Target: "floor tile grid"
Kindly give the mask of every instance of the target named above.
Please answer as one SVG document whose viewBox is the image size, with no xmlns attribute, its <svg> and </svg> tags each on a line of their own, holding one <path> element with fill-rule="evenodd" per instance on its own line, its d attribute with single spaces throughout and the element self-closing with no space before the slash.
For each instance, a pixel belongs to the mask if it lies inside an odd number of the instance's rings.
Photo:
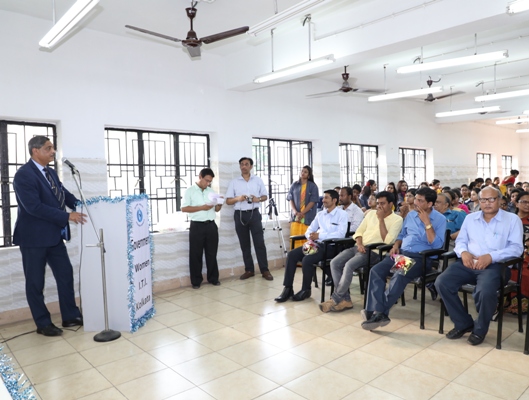
<svg viewBox="0 0 529 400">
<path fill-rule="evenodd" d="M 252 291 L 257 292 L 261 291 L 268 297 L 271 288 L 276 289 L 278 294 L 280 292 L 281 286 L 276 280 L 271 285 L 266 282 L 251 283 L 251 285 L 247 285 L 243 282 L 237 281 L 232 280 L 232 281 L 223 282 L 223 288 L 230 290 L 232 293 L 227 292 L 223 293 L 225 297 L 219 296 L 214 294 L 210 297 L 219 302 L 223 302 L 223 299 L 227 300 L 236 296 L 243 296 L 247 294 Z M 172 300 L 176 299 L 180 299 L 191 296 L 197 296 L 192 289 L 181 289 L 178 291 L 174 291 L 174 296 L 171 291 L 171 293 L 165 293 L 161 296 L 156 296 L 158 300 L 157 304 L 159 304 L 160 308 L 160 312 L 159 316 L 155 317 L 154 321 L 150 321 L 148 325 L 153 322 L 156 322 L 157 317 L 165 315 L 161 313 L 165 311 L 168 313 L 184 310 L 184 308 L 178 309 L 172 308 L 172 306 L 163 306 L 165 303 L 172 304 Z M 305 309 L 310 308 L 305 305 L 308 303 L 300 304 L 296 304 L 292 302 L 288 302 L 279 310 L 275 311 L 275 313 L 286 312 L 285 310 L 291 310 L 291 314 L 296 314 L 296 309 L 302 307 Z M 208 293 L 214 293 L 214 287 L 202 286 L 204 287 L 196 292 L 203 292 L 199 295 L 206 297 L 208 297 Z M 269 312 L 263 315 L 261 314 L 256 314 L 256 318 L 264 318 L 268 317 L 273 316 L 274 312 Z M 367 344 L 363 346 L 356 349 L 351 348 L 351 351 L 345 354 L 342 354 L 339 358 L 351 353 L 351 352 L 356 351 L 363 352 L 363 347 L 367 346 Z M 300 321 L 292 322 L 287 319 L 283 321 L 285 321 L 287 327 L 300 323 Z M 145 331 L 143 332 L 138 332 L 138 334 L 132 335 L 134 338 L 138 338 L 142 335 L 149 334 Z M 379 336 L 381 337 L 376 339 L 377 341 L 384 337 L 388 336 L 391 332 L 384 332 Z M 336 360 L 331 360 L 319 367 L 320 368 L 324 368 Z M 319 291 L 314 289 L 313 298 L 319 298 Z M 178 324 L 174 326 L 166 328 L 162 328 L 158 326 L 159 329 L 167 329 L 176 332 L 173 328 L 180 325 Z M 412 305 L 411 295 L 407 294 L 410 298 L 409 305 L 407 306 L 411 308 L 415 306 Z M 302 315 L 301 321 L 305 320 L 311 316 Z M 434 311 L 430 312 L 427 317 L 430 317 L 436 313 L 434 308 Z M 360 305 L 360 296 L 356 302 L 355 301 L 355 306 Z M 227 348 L 233 347 L 239 345 L 240 343 L 219 350 L 223 351 Z M 504 343 L 511 336 L 504 335 Z M 129 341 L 131 338 L 125 337 L 130 334 L 125 334 L 124 339 Z M 403 326 L 405 327 L 418 321 L 412 321 L 411 323 Z M 252 338 L 248 338 L 241 343 L 252 340 Z M 304 344 L 300 344 L 296 346 L 295 345 L 294 349 L 303 345 Z M 348 318 L 341 318 L 343 314 L 339 316 L 342 321 Z M 351 311 L 349 315 L 351 316 L 356 311 Z M 227 324 L 234 327 L 238 324 Z M 258 363 L 255 363 L 248 366 L 249 368 Z M 271 332 L 280 328 L 276 326 L 276 329 L 272 329 Z M 406 359 L 405 358 L 404 362 L 412 358 L 410 357 Z M 262 300 L 271 300 L 267 297 Z M 288 352 L 292 350 L 285 350 L 282 352 Z M 2 330 L 1 334 L 4 336 L 4 331 Z M 189 340 L 195 340 L 192 336 Z M 257 340 L 261 340 L 261 337 L 257 337 Z M 415 367 L 411 366 L 407 367 L 412 369 Z M 318 305 L 313 304 L 314 308 Z M 489 351 L 482 356 L 483 358 Z M 395 312 L 398 313 L 398 307 Z M 388 373 L 393 370 L 390 370 L 385 373 Z M 272 392 L 276 390 L 277 389 L 272 389 Z M 247 290 L 251 286 L 251 290 Z M 311 315 L 315 315 L 318 313 L 314 313 Z M 423 348 L 427 349 L 431 346 Z M 352 290 L 355 289 L 353 285 Z M 143 329 L 148 328 L 147 327 L 141 328 Z M 491 351 L 492 347 L 488 350 Z M 175 306 L 179 306 L 176 303 Z M 235 327 L 230 329 L 236 329 Z M 266 355 L 264 359 L 267 359 Z M 297 313 L 298 315 L 301 311 Z M 271 343 L 266 343 L 269 345 Z M 398 367 L 395 366 L 394 369 Z M 239 290 L 236 288 L 239 287 Z M 435 317 L 432 319 L 435 320 Z M 241 368 L 243 367 L 241 364 Z M 15 358 L 16 360 L 16 353 Z M 438 311 L 437 314 L 438 317 Z"/>
</svg>

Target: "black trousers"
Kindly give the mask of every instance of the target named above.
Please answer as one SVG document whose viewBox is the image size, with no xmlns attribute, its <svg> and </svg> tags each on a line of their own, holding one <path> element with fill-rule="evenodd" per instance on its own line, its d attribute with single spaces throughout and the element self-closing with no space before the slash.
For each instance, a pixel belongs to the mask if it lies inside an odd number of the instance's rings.
<svg viewBox="0 0 529 400">
<path fill-rule="evenodd" d="M 219 237 L 218 232 L 218 227 L 214 221 L 202 222 L 197 222 L 191 221 L 189 237 L 189 259 L 190 277 L 192 285 L 199 287 L 203 280 L 202 271 L 203 263 L 202 265 L 203 254 L 205 255 L 207 271 L 207 280 L 211 283 L 215 283 L 219 281 L 219 273 L 217 261 L 217 254 Z"/>
<path fill-rule="evenodd" d="M 314 272 L 314 264 L 316 264 L 323 260 L 326 256 L 324 244 L 320 244 L 318 252 L 311 255 L 303 255 L 303 247 L 296 248 L 290 251 L 287 256 L 287 262 L 283 284 L 286 287 L 292 287 L 298 262 L 302 261 L 302 271 L 303 275 L 302 286 L 301 290 L 311 290 L 312 280 Z"/>
<path fill-rule="evenodd" d="M 43 328 L 52 323 L 50 314 L 45 304 L 44 299 L 45 273 L 46 263 L 49 265 L 56 280 L 61 315 L 63 321 L 69 321 L 81 316 L 81 314 L 75 302 L 73 270 L 64 242 L 61 240 L 56 246 L 50 247 L 20 247 L 21 254 L 26 283 L 26 296 L 34 321 L 38 328 Z"/>
<path fill-rule="evenodd" d="M 251 249 L 250 234 L 251 234 L 255 250 L 258 263 L 261 273 L 268 271 L 267 251 L 264 241 L 264 235 L 262 227 L 260 212 L 256 209 L 252 211 L 243 211 L 235 210 L 234 217 L 236 231 L 239 241 L 243 256 L 243 259 L 246 271 L 254 272 L 254 264 Z"/>
</svg>

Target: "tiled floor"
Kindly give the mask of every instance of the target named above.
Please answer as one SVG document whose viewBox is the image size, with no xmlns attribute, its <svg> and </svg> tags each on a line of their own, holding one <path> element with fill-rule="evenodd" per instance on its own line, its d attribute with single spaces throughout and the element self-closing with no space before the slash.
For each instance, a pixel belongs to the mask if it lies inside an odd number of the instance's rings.
<svg viewBox="0 0 529 400">
<path fill-rule="evenodd" d="M 187 288 L 155 295 L 157 315 L 135 334 L 124 333 L 122 338 L 107 344 L 93 342 L 94 332 L 66 330 L 62 337 L 49 338 L 33 333 L 7 342 L 4 352 L 13 358 L 14 365 L 31 380 L 37 398 L 43 400 L 80 399 L 137 399 L 141 400 L 176 399 L 267 399 L 458 399 L 529 399 L 529 357 L 522 354 L 524 335 L 518 332 L 514 316 L 505 316 L 503 350 L 495 350 L 496 326 L 494 322 L 484 345 L 470 347 L 464 339 L 451 342 L 438 333 L 439 302 L 428 301 L 426 330 L 419 330 L 419 302 L 411 299 L 411 290 L 407 294 L 407 306 L 395 305 L 391 313 L 392 323 L 371 333 L 360 328 L 361 296 L 354 296 L 355 309 L 343 312 L 323 314 L 318 308 L 319 290 L 313 289 L 312 298 L 305 301 L 276 304 L 272 299 L 281 292 L 282 271 L 275 271 L 275 281 L 269 282 L 257 276 L 246 281 L 235 279 L 223 281 L 220 287 L 205 285 L 199 290 Z M 0 328 L 0 333 L 5 339 L 35 328 L 32 321 Z M 358 294 L 358 287 L 353 284 L 351 293 Z M 295 285 L 299 288 L 300 270 Z"/>
</svg>

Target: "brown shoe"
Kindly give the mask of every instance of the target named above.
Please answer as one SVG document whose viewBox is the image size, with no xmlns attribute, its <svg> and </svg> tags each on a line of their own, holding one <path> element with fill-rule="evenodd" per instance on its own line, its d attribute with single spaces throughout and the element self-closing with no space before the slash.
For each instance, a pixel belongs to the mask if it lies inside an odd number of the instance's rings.
<svg viewBox="0 0 529 400">
<path fill-rule="evenodd" d="M 253 272 L 249 271 L 245 271 L 245 273 L 240 276 L 240 279 L 243 280 L 247 279 L 254 276 L 256 274 Z"/>
<path fill-rule="evenodd" d="M 319 305 L 320 310 L 325 313 L 331 311 L 331 307 L 335 305 L 337 305 L 336 304 L 332 298 L 320 304 Z"/>
<path fill-rule="evenodd" d="M 270 281 L 274 280 L 273 279 L 273 277 L 269 271 L 266 271 L 262 273 L 262 277 L 267 280 Z"/>
<path fill-rule="evenodd" d="M 330 307 L 330 311 L 335 311 L 335 312 L 339 311 L 343 311 L 347 309 L 351 309 L 353 308 L 353 304 L 351 301 L 343 300 L 341 302 L 335 305 L 333 305 Z"/>
</svg>

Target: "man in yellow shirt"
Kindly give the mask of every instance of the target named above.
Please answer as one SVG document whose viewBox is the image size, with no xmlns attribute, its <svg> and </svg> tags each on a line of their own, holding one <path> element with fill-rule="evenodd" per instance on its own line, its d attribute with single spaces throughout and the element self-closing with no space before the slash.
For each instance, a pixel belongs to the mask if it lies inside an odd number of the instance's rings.
<svg viewBox="0 0 529 400">
<path fill-rule="evenodd" d="M 368 260 L 366 250 L 364 246 L 373 243 L 383 243 L 390 244 L 395 241 L 402 227 L 403 221 L 401 217 L 393 213 L 393 206 L 395 202 L 395 198 L 393 194 L 383 190 L 376 195 L 377 210 L 369 212 L 365 217 L 353 236 L 356 241 L 356 245 L 354 247 L 344 250 L 331 261 L 331 270 L 333 281 L 335 285 L 335 290 L 330 299 L 320 305 L 320 309 L 324 312 L 335 311 L 342 311 L 353 307 L 349 291 L 349 287 L 352 280 L 354 271 L 361 267 L 367 266 L 368 262 L 374 261 L 378 258 L 378 254 L 374 252 L 371 253 L 371 260 Z"/>
</svg>

